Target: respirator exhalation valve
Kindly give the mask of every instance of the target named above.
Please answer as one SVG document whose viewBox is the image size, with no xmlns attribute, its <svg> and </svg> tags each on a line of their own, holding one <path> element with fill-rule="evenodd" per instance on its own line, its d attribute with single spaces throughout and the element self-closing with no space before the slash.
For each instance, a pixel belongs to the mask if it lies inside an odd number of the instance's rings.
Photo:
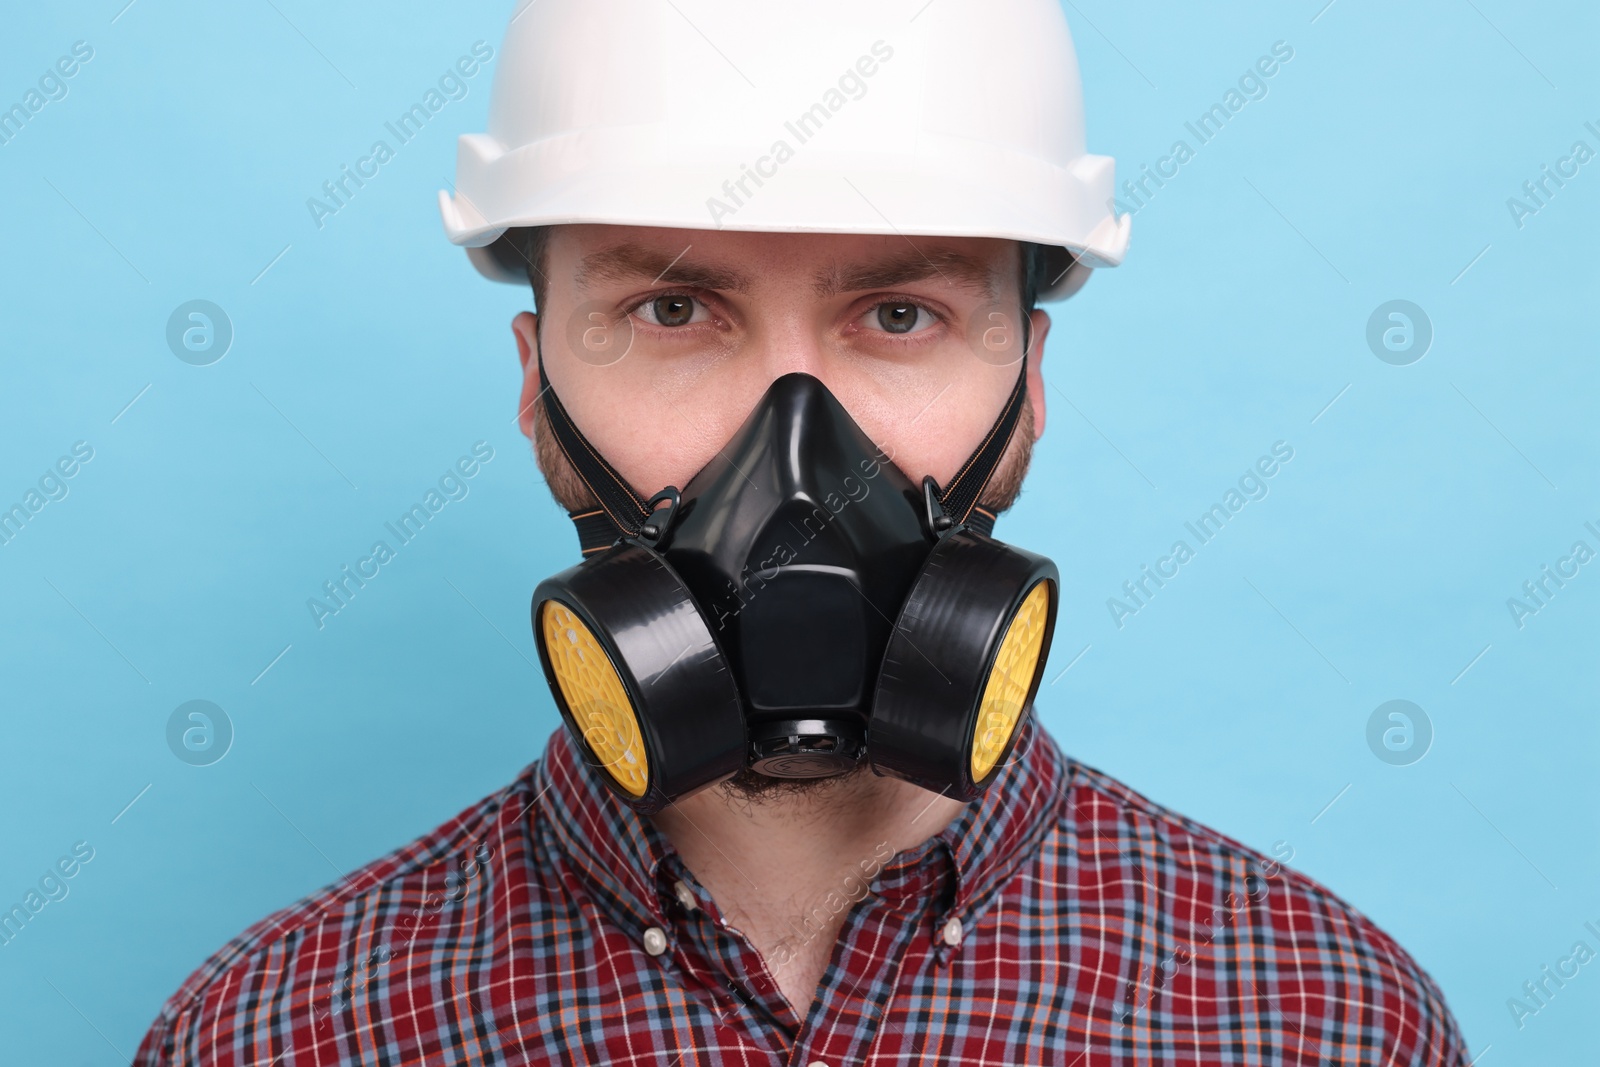
<svg viewBox="0 0 1600 1067">
<path fill-rule="evenodd" d="M 863 737 L 845 723 L 833 720 L 795 720 L 772 724 L 750 739 L 748 765 L 755 772 L 778 778 L 807 778 L 832 777 L 849 772 L 857 766 L 864 751 Z"/>
</svg>

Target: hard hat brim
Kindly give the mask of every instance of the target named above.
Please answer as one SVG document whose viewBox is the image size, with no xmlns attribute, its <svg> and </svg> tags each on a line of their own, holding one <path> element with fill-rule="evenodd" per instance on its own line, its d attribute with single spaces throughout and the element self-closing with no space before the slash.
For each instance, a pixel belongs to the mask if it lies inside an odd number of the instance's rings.
<svg viewBox="0 0 1600 1067">
<path fill-rule="evenodd" d="M 1062 300 L 1076 291 L 1094 268 L 1119 265 L 1128 249 L 1132 215 L 1114 215 L 1111 158 L 1084 154 L 1066 169 L 1021 154 L 1004 162 L 1009 179 L 1005 197 L 981 179 L 996 170 L 993 157 L 979 167 L 962 167 L 956 145 L 939 154 L 951 164 L 929 172 L 925 159 L 900 171 L 881 169 L 850 172 L 817 153 L 764 169 L 765 179 L 753 171 L 749 160 L 706 158 L 641 168 L 634 153 L 607 161 L 603 144 L 585 143 L 583 177 L 561 180 L 575 146 L 543 142 L 506 152 L 487 136 L 469 134 L 460 138 L 457 191 L 438 194 L 442 220 L 450 242 L 465 247 L 474 266 L 492 281 L 526 283 L 526 268 L 486 248 L 515 227 L 586 223 L 750 232 L 881 234 L 908 237 L 985 237 L 1026 241 L 1067 249 L 1074 263 L 1056 279 L 1041 279 L 1040 301 Z"/>
</svg>

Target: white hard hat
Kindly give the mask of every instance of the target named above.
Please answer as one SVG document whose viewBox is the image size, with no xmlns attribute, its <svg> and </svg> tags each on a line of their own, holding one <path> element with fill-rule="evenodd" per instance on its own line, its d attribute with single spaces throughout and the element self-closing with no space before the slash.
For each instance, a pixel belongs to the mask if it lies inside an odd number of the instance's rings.
<svg viewBox="0 0 1600 1067">
<path fill-rule="evenodd" d="M 748 231 L 977 236 L 1028 241 L 1063 249 L 1060 274 L 1041 278 L 1040 300 L 1062 299 L 1082 284 L 1090 268 L 1120 264 L 1128 246 L 1132 216 L 1113 211 L 1114 160 L 1086 153 L 1082 95 L 1073 42 L 1057 0 L 812 0 L 795 5 L 745 0 L 524 0 L 507 28 L 493 82 L 488 133 L 460 136 L 455 192 L 438 194 L 446 233 L 490 279 L 526 283 L 526 266 L 488 248 L 511 227 L 584 222 Z"/>
</svg>

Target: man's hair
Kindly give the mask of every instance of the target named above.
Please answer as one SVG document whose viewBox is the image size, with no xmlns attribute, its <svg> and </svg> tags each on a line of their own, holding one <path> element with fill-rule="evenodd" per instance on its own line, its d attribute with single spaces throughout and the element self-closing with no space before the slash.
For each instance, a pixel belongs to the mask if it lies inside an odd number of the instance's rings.
<svg viewBox="0 0 1600 1067">
<path fill-rule="evenodd" d="M 546 226 L 512 228 L 496 244 L 507 243 L 512 247 L 514 255 L 520 259 L 527 275 L 534 295 L 536 312 L 543 312 L 547 287 L 547 251 L 551 227 Z"/>
<path fill-rule="evenodd" d="M 490 247 L 490 253 L 501 261 L 526 272 L 534 296 L 536 312 L 543 309 L 547 288 L 547 251 L 551 226 L 512 228 Z M 1072 258 L 1063 248 L 1019 241 L 1019 270 L 1021 305 L 1024 316 L 1036 307 L 1040 288 L 1055 281 L 1071 264 Z"/>
</svg>

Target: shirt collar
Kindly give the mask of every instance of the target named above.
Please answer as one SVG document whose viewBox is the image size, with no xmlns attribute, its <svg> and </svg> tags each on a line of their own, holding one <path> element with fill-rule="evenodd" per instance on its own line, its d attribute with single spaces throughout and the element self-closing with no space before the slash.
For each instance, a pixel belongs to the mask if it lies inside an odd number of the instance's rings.
<svg viewBox="0 0 1600 1067">
<path fill-rule="evenodd" d="M 919 903 L 942 888 L 936 883 L 946 869 L 954 872 L 955 884 L 946 900 L 949 914 L 958 915 L 983 908 L 1023 861 L 1035 855 L 1039 841 L 1056 824 L 1065 805 L 1073 766 L 1049 735 L 1029 713 L 1008 760 L 982 797 L 968 805 L 944 830 L 916 848 L 899 853 L 880 878 L 880 891 L 887 899 Z"/>
<path fill-rule="evenodd" d="M 901 852 L 882 870 L 876 888 L 886 899 L 918 902 L 947 888 L 937 884 L 951 869 L 954 873 L 953 895 L 945 898 L 956 913 L 982 906 L 1027 857 L 1057 820 L 1065 804 L 1073 765 L 1030 713 L 1008 762 L 982 797 L 968 805 L 948 827 L 918 847 Z M 620 920 L 627 915 L 636 925 L 666 925 L 666 888 L 663 866 L 677 851 L 652 822 L 625 805 L 601 782 L 599 770 L 588 766 L 564 725 L 553 733 L 535 773 L 535 789 L 546 817 L 543 821 L 580 874 Z"/>
<path fill-rule="evenodd" d="M 551 735 L 544 755 L 535 771 L 535 787 L 546 825 L 577 870 L 618 918 L 628 913 L 642 926 L 665 924 L 662 896 L 656 888 L 662 863 L 677 851 L 653 823 L 626 806 L 600 780 L 601 769 L 589 767 L 564 724 Z"/>
</svg>

